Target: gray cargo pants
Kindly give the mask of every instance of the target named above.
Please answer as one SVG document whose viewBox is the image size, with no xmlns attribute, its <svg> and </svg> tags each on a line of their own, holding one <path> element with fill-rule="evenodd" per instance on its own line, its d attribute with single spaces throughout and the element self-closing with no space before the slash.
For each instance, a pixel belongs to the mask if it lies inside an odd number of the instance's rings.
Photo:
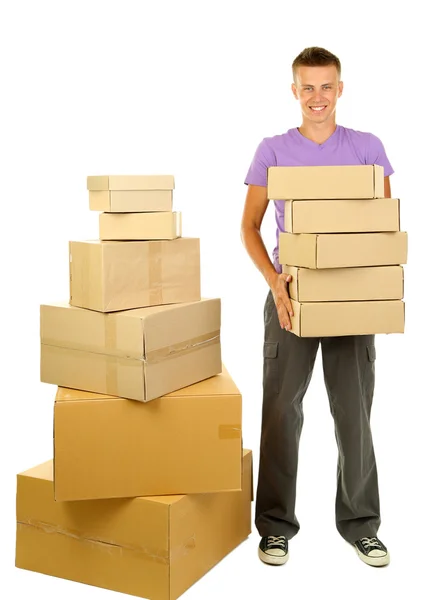
<svg viewBox="0 0 426 600">
<path fill-rule="evenodd" d="M 364 536 L 376 536 L 381 523 L 377 473 L 370 423 L 370 415 L 374 390 L 375 360 L 374 335 L 367 335 L 315 338 L 301 338 L 280 327 L 273 296 L 270 291 L 265 302 L 264 316 L 265 326 L 262 418 L 258 481 L 256 498 L 255 523 L 260 536 L 284 535 L 290 540 L 300 529 L 295 513 L 296 487 L 299 442 L 303 423 L 302 401 L 310 381 L 318 348 L 321 342 L 324 378 L 334 422 L 338 450 L 337 485 L 335 512 L 337 529 L 344 539 L 351 543 Z"/>
</svg>

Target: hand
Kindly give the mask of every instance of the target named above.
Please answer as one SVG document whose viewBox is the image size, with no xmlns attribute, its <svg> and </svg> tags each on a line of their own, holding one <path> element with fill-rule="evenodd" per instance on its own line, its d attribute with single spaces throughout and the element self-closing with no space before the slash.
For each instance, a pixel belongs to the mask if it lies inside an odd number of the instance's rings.
<svg viewBox="0 0 426 600">
<path fill-rule="evenodd" d="M 281 328 L 285 328 L 287 330 L 291 330 L 291 322 L 290 317 L 294 316 L 291 301 L 288 292 L 288 282 L 292 281 L 292 276 L 283 272 L 282 274 L 277 274 L 270 286 L 276 307 Z"/>
</svg>

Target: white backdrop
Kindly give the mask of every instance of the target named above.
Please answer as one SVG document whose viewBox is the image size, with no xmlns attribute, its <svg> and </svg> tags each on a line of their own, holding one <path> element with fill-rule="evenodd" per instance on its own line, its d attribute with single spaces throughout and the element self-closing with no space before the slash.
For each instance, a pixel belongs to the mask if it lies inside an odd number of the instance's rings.
<svg viewBox="0 0 426 600">
<path fill-rule="evenodd" d="M 308 597 L 312 592 L 337 599 L 406 591 L 408 587 L 422 586 L 424 523 L 425 392 L 423 383 L 425 328 L 424 310 L 425 220 L 424 178 L 425 92 L 423 32 L 415 1 L 355 3 L 306 1 L 297 5 L 275 1 L 252 2 L 126 1 L 16 1 L 3 2 L 0 17 L 1 71 L 1 234 L 2 292 L 2 423 L 1 568 L 8 597 L 78 598 L 92 600 L 119 597 L 117 593 L 14 569 L 16 474 L 52 457 L 52 407 L 56 388 L 39 382 L 39 304 L 68 298 L 68 240 L 96 239 L 98 214 L 88 210 L 87 174 L 169 173 L 175 175 L 175 209 L 183 212 L 183 235 L 201 237 L 203 296 L 222 298 L 222 345 L 224 362 L 242 392 L 244 446 L 253 450 L 256 485 L 260 431 L 263 315 L 267 286 L 242 247 L 239 230 L 246 189 L 243 181 L 259 140 L 302 124 L 300 110 L 290 91 L 292 59 L 306 46 L 322 45 L 340 57 L 345 88 L 337 107 L 337 123 L 380 136 L 395 172 L 391 179 L 393 197 L 401 198 L 401 228 L 409 233 L 409 264 L 405 267 L 406 334 L 377 336 L 376 390 L 372 422 L 381 496 L 382 524 L 378 535 L 391 551 L 391 566 L 378 571 L 363 564 L 334 528 L 334 506 L 337 453 L 333 424 L 323 383 L 320 352 L 304 403 L 305 419 L 300 448 L 297 511 L 302 530 L 290 541 L 290 563 L 276 570 L 258 561 L 256 528 L 248 539 L 186 593 L 187 600 L 244 597 Z M 272 204 L 265 215 L 263 232 L 269 252 L 274 247 L 275 233 Z"/>
</svg>

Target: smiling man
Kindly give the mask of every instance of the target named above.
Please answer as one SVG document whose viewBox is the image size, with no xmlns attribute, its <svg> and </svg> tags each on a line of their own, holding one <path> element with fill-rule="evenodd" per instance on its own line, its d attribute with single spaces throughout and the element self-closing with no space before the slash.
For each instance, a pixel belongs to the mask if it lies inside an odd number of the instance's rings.
<svg viewBox="0 0 426 600">
<path fill-rule="evenodd" d="M 265 341 L 264 348 L 262 420 L 259 468 L 256 502 L 255 523 L 261 538 L 258 553 L 261 560 L 270 564 L 283 564 L 289 559 L 288 540 L 297 534 L 300 526 L 295 514 L 296 486 L 299 442 L 303 421 L 303 398 L 310 382 L 318 349 L 321 344 L 324 378 L 334 422 L 339 454 L 335 511 L 337 528 L 342 537 L 354 546 L 360 558 L 370 566 L 388 565 L 390 557 L 386 547 L 376 536 L 381 522 L 377 472 L 370 423 L 375 371 L 375 341 L 373 335 L 317 338 L 301 338 L 290 333 L 292 308 L 287 286 L 290 276 L 282 272 L 278 259 L 278 234 L 285 230 L 283 201 L 275 201 L 276 241 L 271 262 L 260 233 L 261 224 L 269 202 L 267 198 L 267 169 L 271 166 L 309 166 L 378 164 L 384 167 L 386 197 L 391 197 L 389 177 L 393 172 L 380 138 L 370 133 L 353 130 L 336 124 L 336 103 L 342 94 L 341 67 L 339 59 L 324 48 L 312 47 L 304 50 L 294 59 L 292 93 L 300 105 L 302 116 L 301 126 L 262 140 L 256 150 L 245 180 L 248 187 L 241 225 L 241 237 L 248 253 L 270 288 L 264 308 Z"/>
</svg>

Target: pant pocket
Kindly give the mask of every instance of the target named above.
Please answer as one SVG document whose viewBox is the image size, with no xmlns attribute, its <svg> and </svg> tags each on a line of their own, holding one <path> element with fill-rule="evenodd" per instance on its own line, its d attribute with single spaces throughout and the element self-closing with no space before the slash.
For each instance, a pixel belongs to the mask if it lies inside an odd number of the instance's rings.
<svg viewBox="0 0 426 600">
<path fill-rule="evenodd" d="M 375 379 L 375 370 L 376 350 L 374 344 L 370 344 L 366 346 L 366 358 L 367 358 L 364 371 L 363 381 L 363 385 L 365 392 L 368 396 L 372 396 L 374 391 Z"/>
<path fill-rule="evenodd" d="M 278 363 L 278 357 L 279 343 L 274 341 L 265 341 L 263 348 L 263 358 L 264 362 L 263 371 L 263 381 L 264 393 L 268 394 L 269 392 L 274 393 L 278 393 L 280 386 L 280 381 Z"/>
</svg>

